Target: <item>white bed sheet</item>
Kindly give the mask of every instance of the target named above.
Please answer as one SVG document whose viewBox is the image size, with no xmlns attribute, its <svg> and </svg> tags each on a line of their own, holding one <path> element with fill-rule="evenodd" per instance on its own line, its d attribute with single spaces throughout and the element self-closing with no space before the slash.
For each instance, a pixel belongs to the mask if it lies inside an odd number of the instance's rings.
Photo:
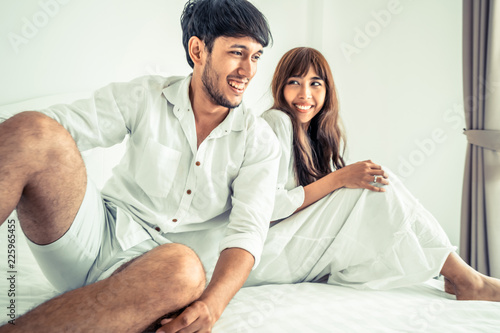
<svg viewBox="0 0 500 333">
<path fill-rule="evenodd" d="M 374 291 L 358 290 L 345 287 L 314 283 L 271 285 L 244 288 L 237 293 L 213 329 L 213 333 L 288 332 L 471 332 L 500 332 L 500 303 L 477 301 L 458 301 L 443 291 L 441 281 L 431 280 L 424 284 L 411 287 L 385 291 Z M 44 277 L 31 254 L 20 228 L 16 224 L 16 298 L 16 316 L 19 316 L 38 304 L 58 294 Z M 7 307 L 12 297 L 6 296 L 9 288 L 7 262 L 7 229 L 5 224 L 0 227 L 0 270 L 2 274 L 0 281 L 0 322 L 5 323 L 9 320 Z"/>
<path fill-rule="evenodd" d="M 440 281 L 430 281 L 426 284 L 386 291 L 377 291 L 357 290 L 346 287 L 314 283 L 305 283 L 290 285 L 269 285 L 242 289 L 235 297 L 215 327 L 213 332 L 370 332 L 500 332 L 500 303 L 474 301 L 468 302 L 458 302 L 450 295 L 432 285 L 436 283 L 443 285 Z"/>
</svg>

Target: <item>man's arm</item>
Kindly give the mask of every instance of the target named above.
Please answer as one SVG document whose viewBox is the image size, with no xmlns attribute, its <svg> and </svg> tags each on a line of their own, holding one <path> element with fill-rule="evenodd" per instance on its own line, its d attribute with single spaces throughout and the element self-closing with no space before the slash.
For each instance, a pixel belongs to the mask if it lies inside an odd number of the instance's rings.
<svg viewBox="0 0 500 333">
<path fill-rule="evenodd" d="M 162 321 L 165 325 L 157 331 L 166 333 L 177 332 L 210 332 L 212 327 L 219 318 L 230 300 L 243 285 L 248 277 L 252 268 L 258 264 L 264 245 L 274 204 L 275 192 L 280 152 L 276 137 L 269 126 L 261 119 L 256 118 L 248 125 L 245 146 L 245 158 L 240 167 L 238 175 L 231 184 L 232 190 L 231 204 L 232 208 L 225 234 L 219 245 L 221 253 L 213 274 L 211 281 L 202 296 L 190 306 L 175 319 Z"/>
<path fill-rule="evenodd" d="M 55 120 L 69 132 L 77 145 L 80 151 L 85 151 L 97 147 L 109 147 L 115 144 L 122 142 L 126 135 L 134 130 L 141 117 L 148 105 L 148 91 L 150 87 L 158 84 L 148 77 L 142 77 L 128 82 L 112 83 L 95 91 L 89 98 L 77 100 L 68 104 L 58 104 L 34 111 L 39 112 Z M 19 110 L 8 109 L 0 111 L 0 123 L 23 111 Z"/>
<path fill-rule="evenodd" d="M 157 332 L 171 333 L 176 332 L 182 329 L 187 329 L 187 332 L 210 332 L 212 327 L 219 318 L 229 302 L 236 293 L 243 285 L 247 278 L 254 264 L 254 259 L 252 255 L 245 250 L 238 248 L 230 248 L 222 251 L 214 271 L 211 281 L 199 299 L 193 303 L 175 319 L 166 319 L 161 322 L 164 324 Z"/>
</svg>

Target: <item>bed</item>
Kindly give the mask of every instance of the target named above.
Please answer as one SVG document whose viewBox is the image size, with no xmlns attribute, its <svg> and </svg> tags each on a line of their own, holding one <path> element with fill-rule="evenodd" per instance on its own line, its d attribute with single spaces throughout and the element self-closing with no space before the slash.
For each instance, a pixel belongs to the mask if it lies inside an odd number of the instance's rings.
<svg viewBox="0 0 500 333">
<path fill-rule="evenodd" d="M 271 285 L 244 288 L 240 290 L 231 302 L 213 329 L 215 333 L 229 332 L 233 333 L 248 332 L 500 332 L 500 303 L 476 301 L 465 301 L 459 302 L 443 291 L 443 280 L 433 279 L 419 285 L 386 291 L 373 291 L 359 290 L 320 283 L 310 283 Z M 57 295 L 56 291 L 45 278 L 31 254 L 14 212 L 0 228 L 0 270 L 2 274 L 0 281 L 0 323 L 3 324 L 21 315 L 37 305 Z M 110 174 L 111 166 L 121 154 L 124 146 L 115 146 L 106 151 L 99 149 L 83 154 L 89 173 L 98 186 L 102 186 Z M 84 93 L 41 98 L 1 107 L 4 110 L 39 108 L 59 102 L 67 102 L 87 95 Z M 9 243 L 10 250 L 15 249 L 15 263 L 9 260 Z"/>
</svg>

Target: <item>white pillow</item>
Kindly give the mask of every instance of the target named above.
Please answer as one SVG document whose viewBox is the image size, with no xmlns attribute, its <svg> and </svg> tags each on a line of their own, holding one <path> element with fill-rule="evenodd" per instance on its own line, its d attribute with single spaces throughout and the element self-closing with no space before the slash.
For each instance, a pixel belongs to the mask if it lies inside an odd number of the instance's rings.
<svg viewBox="0 0 500 333">
<path fill-rule="evenodd" d="M 0 111 L 13 111 L 22 110 L 26 111 L 45 108 L 55 104 L 66 103 L 70 103 L 78 99 L 90 97 L 91 93 L 87 92 L 77 92 L 73 93 L 59 94 L 29 99 L 15 103 L 3 105 L 0 106 Z"/>
</svg>

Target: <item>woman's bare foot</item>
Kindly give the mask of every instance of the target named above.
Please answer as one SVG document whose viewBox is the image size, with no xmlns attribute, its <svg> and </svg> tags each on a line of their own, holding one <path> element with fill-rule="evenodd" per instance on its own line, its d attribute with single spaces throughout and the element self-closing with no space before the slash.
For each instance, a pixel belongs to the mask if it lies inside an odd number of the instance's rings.
<svg viewBox="0 0 500 333">
<path fill-rule="evenodd" d="M 444 288 L 446 293 L 450 294 L 455 295 L 455 288 L 453 284 L 452 284 L 450 280 L 445 277 L 444 280 Z"/>
<path fill-rule="evenodd" d="M 454 283 L 455 289 L 455 294 L 458 300 L 473 300 L 496 301 L 500 301 L 500 280 L 475 272 L 476 276 L 466 281 L 459 281 L 456 283 Z"/>
<path fill-rule="evenodd" d="M 456 296 L 457 300 L 473 300 L 496 301 L 500 302 L 500 280 L 486 276 L 478 272 L 465 263 L 456 253 L 450 253 L 442 268 L 441 274 L 445 276 L 445 291 Z"/>
</svg>

